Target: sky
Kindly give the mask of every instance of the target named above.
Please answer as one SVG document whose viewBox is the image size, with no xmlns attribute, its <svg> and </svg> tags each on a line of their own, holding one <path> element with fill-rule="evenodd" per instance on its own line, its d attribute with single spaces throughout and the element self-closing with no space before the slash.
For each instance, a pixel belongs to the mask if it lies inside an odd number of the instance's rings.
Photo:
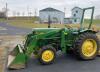
<svg viewBox="0 0 100 72">
<path fill-rule="evenodd" d="M 21 14 L 25 13 L 23 14 L 28 15 L 28 12 L 32 12 L 32 15 L 34 15 L 36 10 L 37 15 L 39 15 L 39 10 L 49 7 L 50 7 L 60 10 L 64 12 L 65 10 L 66 15 L 65 13 L 66 17 L 70 17 L 71 15 L 71 9 L 76 6 L 80 7 L 81 8 L 89 7 L 94 6 L 95 6 L 95 14 L 93 15 L 97 16 L 95 15 L 100 15 L 100 0 L 0 0 L 0 10 L 4 7 L 5 7 L 6 2 L 8 5 L 8 10 L 9 8 L 8 15 L 10 16 L 14 15 L 16 12 L 20 12 Z M 90 11 L 86 13 L 86 16 L 89 17 Z"/>
</svg>

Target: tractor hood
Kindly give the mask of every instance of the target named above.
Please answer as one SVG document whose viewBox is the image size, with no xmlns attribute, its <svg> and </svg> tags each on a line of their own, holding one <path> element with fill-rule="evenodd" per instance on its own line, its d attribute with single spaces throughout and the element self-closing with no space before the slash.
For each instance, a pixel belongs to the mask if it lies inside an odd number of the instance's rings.
<svg viewBox="0 0 100 72">
<path fill-rule="evenodd" d="M 31 33 L 26 36 L 26 41 L 24 46 L 25 48 L 29 46 L 30 42 L 34 41 L 35 43 L 35 40 L 47 38 L 50 38 L 54 36 L 54 35 L 57 36 L 59 36 L 57 35 L 61 33 L 60 32 L 64 29 L 60 28 L 34 28 Z M 58 34 L 58 32 L 59 32 L 59 33 Z M 57 34 L 56 35 L 56 33 L 57 33 Z"/>
<path fill-rule="evenodd" d="M 44 33 L 50 31 L 57 30 L 61 30 L 61 28 L 36 28 L 32 29 L 33 34 L 35 32 L 42 33 L 40 32 Z"/>
<path fill-rule="evenodd" d="M 56 31 L 63 30 L 67 32 L 72 31 L 73 32 L 77 32 L 79 30 L 76 28 L 69 28 L 71 29 L 67 28 L 33 28 L 32 31 L 31 35 L 32 34 L 40 34 L 45 33 L 51 31 Z"/>
</svg>

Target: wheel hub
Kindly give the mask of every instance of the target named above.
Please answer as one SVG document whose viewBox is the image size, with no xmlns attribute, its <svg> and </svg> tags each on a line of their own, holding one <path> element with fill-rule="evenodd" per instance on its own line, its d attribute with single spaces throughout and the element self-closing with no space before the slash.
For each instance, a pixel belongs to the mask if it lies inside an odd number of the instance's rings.
<svg viewBox="0 0 100 72">
<path fill-rule="evenodd" d="M 88 40 L 85 40 L 82 46 L 82 52 L 85 56 L 89 57 L 95 54 L 95 53 L 97 49 L 97 45 L 95 41 L 96 40 L 90 39 L 86 39 Z"/>
<path fill-rule="evenodd" d="M 50 62 L 54 57 L 54 55 L 53 51 L 49 50 L 45 50 L 47 51 L 44 51 L 42 55 L 42 59 L 46 62 Z"/>
</svg>

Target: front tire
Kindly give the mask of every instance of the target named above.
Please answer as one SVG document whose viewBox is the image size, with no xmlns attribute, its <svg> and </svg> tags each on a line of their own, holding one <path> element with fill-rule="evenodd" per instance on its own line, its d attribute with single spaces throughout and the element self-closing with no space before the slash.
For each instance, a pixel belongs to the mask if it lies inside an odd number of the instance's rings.
<svg viewBox="0 0 100 72">
<path fill-rule="evenodd" d="M 54 47 L 47 45 L 49 46 L 45 46 L 40 49 L 38 54 L 39 56 L 38 60 L 39 60 L 40 63 L 45 65 L 54 63 L 56 56 L 56 52 L 55 48 L 52 48 Z"/>
<path fill-rule="evenodd" d="M 76 40 L 74 44 L 74 52 L 78 59 L 88 60 L 93 59 L 96 57 L 99 49 L 99 40 L 95 34 L 91 33 L 82 33 L 84 34 L 80 34 L 78 38 Z"/>
</svg>

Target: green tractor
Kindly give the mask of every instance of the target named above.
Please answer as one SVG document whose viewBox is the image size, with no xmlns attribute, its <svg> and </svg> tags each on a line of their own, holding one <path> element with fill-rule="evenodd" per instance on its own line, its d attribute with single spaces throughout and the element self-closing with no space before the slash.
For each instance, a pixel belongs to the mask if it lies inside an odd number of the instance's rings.
<svg viewBox="0 0 100 72">
<path fill-rule="evenodd" d="M 93 18 L 94 11 L 94 7 L 88 7 L 90 8 L 85 8 L 83 9 L 83 13 L 80 25 L 80 28 L 68 28 L 70 27 L 66 28 L 34 28 L 32 32 L 33 33 L 31 33 L 26 36 L 26 40 L 24 45 L 22 46 L 19 44 L 15 47 L 13 51 L 12 50 L 8 57 L 8 62 L 7 67 L 11 69 L 16 69 L 25 68 L 26 64 L 32 53 L 34 54 L 41 64 L 45 65 L 54 63 L 56 56 L 56 52 L 60 50 L 64 53 L 69 54 L 67 53 L 71 52 L 79 59 L 86 60 L 90 60 L 95 58 L 96 57 L 99 50 L 99 40 L 96 35 L 97 31 L 92 30 L 91 27 L 92 22 Z M 86 10 L 87 10 L 90 9 L 92 10 L 90 23 L 88 28 L 84 28 L 83 26 L 84 14 Z"/>
</svg>

